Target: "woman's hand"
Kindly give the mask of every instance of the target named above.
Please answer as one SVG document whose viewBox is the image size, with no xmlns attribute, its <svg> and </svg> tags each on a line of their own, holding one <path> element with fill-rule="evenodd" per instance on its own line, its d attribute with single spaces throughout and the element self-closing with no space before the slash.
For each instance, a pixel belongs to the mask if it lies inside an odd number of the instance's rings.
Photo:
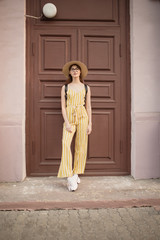
<svg viewBox="0 0 160 240">
<path fill-rule="evenodd" d="M 72 127 L 70 123 L 65 123 L 66 129 L 68 132 L 72 132 Z"/>
<path fill-rule="evenodd" d="M 90 124 L 88 124 L 87 131 L 88 136 L 92 131 L 92 125 Z"/>
</svg>

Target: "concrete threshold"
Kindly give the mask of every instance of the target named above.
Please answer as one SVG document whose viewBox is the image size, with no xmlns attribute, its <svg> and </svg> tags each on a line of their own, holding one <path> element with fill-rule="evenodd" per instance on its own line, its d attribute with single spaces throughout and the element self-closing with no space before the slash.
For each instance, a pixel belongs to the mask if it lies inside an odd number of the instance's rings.
<svg viewBox="0 0 160 240">
<path fill-rule="evenodd" d="M 133 207 L 152 206 L 160 210 L 160 179 L 135 180 L 131 176 L 105 177 L 88 177 L 82 176 L 78 189 L 74 192 L 69 192 L 66 186 L 66 179 L 59 179 L 55 177 L 42 177 L 26 178 L 23 182 L 5 183 L 0 183 L 0 210 L 30 210 L 53 209 L 70 209 L 93 208 L 108 208 Z"/>
</svg>

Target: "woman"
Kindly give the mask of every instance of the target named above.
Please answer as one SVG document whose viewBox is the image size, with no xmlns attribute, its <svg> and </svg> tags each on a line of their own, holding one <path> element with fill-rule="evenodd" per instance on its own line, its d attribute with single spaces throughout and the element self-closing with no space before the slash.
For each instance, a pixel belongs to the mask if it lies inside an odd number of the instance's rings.
<svg viewBox="0 0 160 240">
<path fill-rule="evenodd" d="M 61 93 L 61 101 L 62 115 L 64 119 L 63 127 L 62 148 L 62 152 L 61 163 L 59 168 L 58 177 L 62 178 L 67 176 L 67 186 L 69 191 L 75 191 L 78 187 L 78 183 L 80 183 L 80 179 L 77 174 L 83 174 L 85 169 L 87 153 L 88 136 L 92 130 L 91 95 L 91 91 L 89 86 L 87 86 L 88 91 L 86 95 L 86 90 L 83 79 L 87 75 L 88 71 L 86 65 L 79 61 L 72 61 L 65 64 L 62 70 L 67 79 L 66 83 L 68 88 L 67 95 L 65 93 L 65 85 L 62 86 Z M 72 155 L 70 147 L 75 131 L 76 133 L 75 145 L 74 162 L 74 167 L 72 170 Z M 67 96 L 67 100 L 66 101 L 65 96 Z"/>
</svg>

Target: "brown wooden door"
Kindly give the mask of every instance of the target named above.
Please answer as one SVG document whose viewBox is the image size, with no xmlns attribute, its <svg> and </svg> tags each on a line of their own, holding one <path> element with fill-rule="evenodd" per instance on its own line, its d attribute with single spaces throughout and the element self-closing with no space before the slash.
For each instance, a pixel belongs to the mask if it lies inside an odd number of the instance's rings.
<svg viewBox="0 0 160 240">
<path fill-rule="evenodd" d="M 98 1 L 92 2 L 92 9 L 90 0 L 81 1 L 78 5 L 80 10 L 75 16 L 77 5 L 73 0 L 66 1 L 54 0 L 54 3 L 57 7 L 59 13 L 53 21 L 44 21 L 27 19 L 27 122 L 27 174 L 33 176 L 57 175 L 61 157 L 62 128 L 63 120 L 61 112 L 60 97 L 61 86 L 65 83 L 65 78 L 62 73 L 62 67 L 67 61 L 74 60 L 80 60 L 88 66 L 89 73 L 85 81 L 91 88 L 92 95 L 93 131 L 89 137 L 87 162 L 85 175 L 122 175 L 129 174 L 130 169 L 129 158 L 130 143 L 129 122 L 130 124 L 129 112 L 130 108 L 129 97 L 130 90 L 127 75 L 127 27 L 125 23 L 128 9 L 125 0 L 120 4 L 115 0 L 106 0 L 101 3 Z M 41 1 L 35 0 L 33 5 L 31 1 L 27 1 L 27 14 L 40 14 L 41 8 L 46 1 Z M 74 144 L 72 144 L 72 151 L 74 148 Z M 85 12 L 82 11 L 85 5 Z M 71 4 L 66 6 L 66 2 Z"/>
</svg>

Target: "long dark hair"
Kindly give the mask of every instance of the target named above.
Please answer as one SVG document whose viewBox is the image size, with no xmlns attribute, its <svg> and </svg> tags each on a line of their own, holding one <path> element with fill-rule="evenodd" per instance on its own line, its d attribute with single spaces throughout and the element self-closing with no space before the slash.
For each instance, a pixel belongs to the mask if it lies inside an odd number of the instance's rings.
<svg viewBox="0 0 160 240">
<path fill-rule="evenodd" d="M 66 80 L 66 84 L 68 84 L 72 82 L 72 77 L 70 73 L 69 74 L 69 78 Z M 80 66 L 76 64 L 72 64 L 69 68 L 69 72 L 70 72 L 70 71 L 72 67 L 73 66 L 77 66 L 77 67 L 81 72 L 81 67 Z M 82 77 L 80 72 L 80 80 L 83 84 L 84 83 L 84 79 L 83 81 Z"/>
</svg>

